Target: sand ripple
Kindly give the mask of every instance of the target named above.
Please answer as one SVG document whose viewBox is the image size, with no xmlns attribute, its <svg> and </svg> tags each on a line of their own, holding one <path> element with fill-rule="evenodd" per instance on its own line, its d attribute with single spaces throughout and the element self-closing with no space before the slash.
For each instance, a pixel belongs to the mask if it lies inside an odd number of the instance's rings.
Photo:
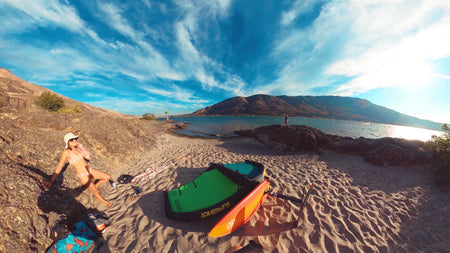
<svg viewBox="0 0 450 253">
<path fill-rule="evenodd" d="M 189 155 L 189 158 L 177 160 L 174 167 L 157 175 L 154 179 L 129 185 L 120 185 L 118 191 L 108 193 L 107 197 L 116 204 L 106 211 L 113 223 L 103 232 L 111 252 L 231 252 L 253 240 L 261 244 L 266 252 L 449 252 L 450 243 L 448 238 L 450 221 L 448 217 L 449 195 L 435 190 L 426 174 L 420 168 L 388 168 L 371 166 L 358 157 L 347 156 L 328 152 L 322 155 L 281 153 L 267 149 L 252 140 L 243 138 L 220 140 L 187 139 L 170 135 L 162 135 L 158 140 L 158 147 L 146 153 L 131 166 L 112 172 L 113 179 L 122 174 L 136 175 L 149 167 L 163 164 L 177 157 Z M 179 186 L 199 176 L 211 162 L 226 163 L 240 162 L 247 159 L 258 161 L 266 166 L 272 189 L 276 192 L 301 198 L 301 192 L 310 183 L 315 183 L 314 192 L 302 213 L 298 204 L 269 196 L 257 214 L 245 225 L 231 235 L 220 238 L 211 238 L 206 235 L 218 219 L 198 222 L 182 222 L 168 219 L 164 213 L 163 191 Z M 131 200 L 134 191 L 132 186 L 139 186 L 143 191 L 140 198 Z"/>
</svg>

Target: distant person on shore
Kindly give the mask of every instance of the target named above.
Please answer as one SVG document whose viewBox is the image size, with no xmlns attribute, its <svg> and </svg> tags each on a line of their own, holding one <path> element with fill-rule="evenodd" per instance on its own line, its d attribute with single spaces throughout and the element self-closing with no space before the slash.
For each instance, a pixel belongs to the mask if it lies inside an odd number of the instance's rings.
<svg viewBox="0 0 450 253">
<path fill-rule="evenodd" d="M 288 125 L 289 119 L 289 117 L 286 113 L 285 115 L 285 120 L 284 124 L 287 125 Z"/>
<path fill-rule="evenodd" d="M 110 180 L 110 175 L 104 172 L 91 168 L 88 163 L 90 159 L 90 155 L 88 151 L 77 141 L 79 136 L 69 133 L 64 136 L 64 140 L 66 145 L 63 151 L 58 164 L 54 172 L 50 181 L 44 180 L 41 184 L 47 189 L 53 185 L 67 160 L 74 167 L 77 176 L 82 185 L 86 186 L 94 195 L 97 199 L 104 203 L 106 206 L 110 207 L 112 204 L 103 198 L 98 191 L 98 186 Z M 94 184 L 94 180 L 98 180 L 97 183 Z M 109 181 L 113 184 L 115 182 Z"/>
</svg>

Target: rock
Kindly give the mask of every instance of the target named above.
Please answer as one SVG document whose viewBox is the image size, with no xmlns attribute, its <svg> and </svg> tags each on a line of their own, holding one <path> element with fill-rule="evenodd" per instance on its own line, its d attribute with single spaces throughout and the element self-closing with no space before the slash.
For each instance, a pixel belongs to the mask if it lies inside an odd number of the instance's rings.
<svg viewBox="0 0 450 253">
<path fill-rule="evenodd" d="M 363 156 L 365 161 L 372 164 L 380 166 L 386 165 L 393 166 L 399 166 L 429 163 L 429 159 L 418 151 L 425 144 L 420 141 L 392 138 L 370 139 L 361 137 L 356 139 L 349 137 L 344 137 L 326 134 L 317 129 L 311 127 L 300 125 L 272 125 L 237 131 L 235 132 L 239 135 L 253 138 L 264 145 L 282 151 L 314 151 L 318 152 L 322 149 L 326 149 L 345 154 Z"/>
<path fill-rule="evenodd" d="M 174 124 L 173 128 L 180 130 L 185 129 L 187 128 L 187 124 L 185 123 L 178 123 Z"/>
<path fill-rule="evenodd" d="M 318 147 L 325 145 L 330 141 L 326 134 L 319 130 L 311 127 L 300 125 L 271 125 L 269 126 L 264 126 L 253 129 L 236 131 L 238 135 L 250 137 L 254 138 L 263 144 L 281 151 L 310 151 L 317 150 Z"/>
<path fill-rule="evenodd" d="M 364 160 L 368 162 L 369 163 L 380 166 L 387 165 L 391 165 L 395 166 L 402 165 L 402 161 L 404 161 L 404 151 L 400 147 L 393 144 L 387 143 L 386 144 L 382 144 L 382 145 L 371 150 L 364 155 Z"/>
<path fill-rule="evenodd" d="M 414 164 L 419 163 L 419 149 L 423 143 L 416 141 L 410 141 L 402 139 L 390 138 L 381 138 L 383 139 L 374 140 L 369 151 L 364 154 L 364 160 L 372 164 L 381 166 L 385 165 L 394 166 L 410 165 Z"/>
</svg>

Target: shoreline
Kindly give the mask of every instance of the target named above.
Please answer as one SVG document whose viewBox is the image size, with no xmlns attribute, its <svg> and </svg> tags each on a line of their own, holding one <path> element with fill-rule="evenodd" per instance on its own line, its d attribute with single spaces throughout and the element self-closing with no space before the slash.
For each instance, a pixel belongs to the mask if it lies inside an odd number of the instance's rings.
<svg viewBox="0 0 450 253">
<path fill-rule="evenodd" d="M 292 117 L 288 125 L 304 125 L 318 129 L 330 135 L 336 135 L 344 137 L 357 138 L 361 137 L 366 138 L 376 139 L 388 137 L 389 138 L 400 138 L 410 140 L 416 140 L 425 141 L 430 140 L 432 135 L 443 135 L 442 130 L 414 126 L 398 125 L 371 122 L 371 124 L 366 124 L 366 122 L 350 120 L 343 120 L 337 119 Z M 241 131 L 263 126 L 276 125 L 283 125 L 283 117 L 273 116 L 194 116 L 190 117 L 183 117 L 188 119 L 180 121 L 177 117 L 169 120 L 182 127 L 174 129 L 187 136 L 201 136 L 207 138 L 215 138 L 214 136 L 223 136 L 234 135 L 236 131 Z M 214 119 L 219 118 L 219 121 L 208 121 L 208 117 Z M 198 118 L 197 120 L 191 121 L 188 118 Z M 255 121 L 256 117 L 262 121 Z"/>
</svg>

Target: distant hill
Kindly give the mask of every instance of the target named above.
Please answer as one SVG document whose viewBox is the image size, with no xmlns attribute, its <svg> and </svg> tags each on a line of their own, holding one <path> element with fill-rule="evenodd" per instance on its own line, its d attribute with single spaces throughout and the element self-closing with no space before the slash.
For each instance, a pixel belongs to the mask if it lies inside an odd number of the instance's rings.
<svg viewBox="0 0 450 253">
<path fill-rule="evenodd" d="M 361 121 L 420 127 L 438 130 L 441 130 L 441 124 L 434 122 L 417 118 L 374 104 L 367 100 L 358 98 L 334 96 L 283 96 L 255 95 L 248 97 L 234 97 L 197 111 L 190 115 L 193 116 L 220 115 L 250 115 L 273 116 L 281 116 L 285 114 L 291 116 L 317 118 L 326 118 Z"/>
</svg>

